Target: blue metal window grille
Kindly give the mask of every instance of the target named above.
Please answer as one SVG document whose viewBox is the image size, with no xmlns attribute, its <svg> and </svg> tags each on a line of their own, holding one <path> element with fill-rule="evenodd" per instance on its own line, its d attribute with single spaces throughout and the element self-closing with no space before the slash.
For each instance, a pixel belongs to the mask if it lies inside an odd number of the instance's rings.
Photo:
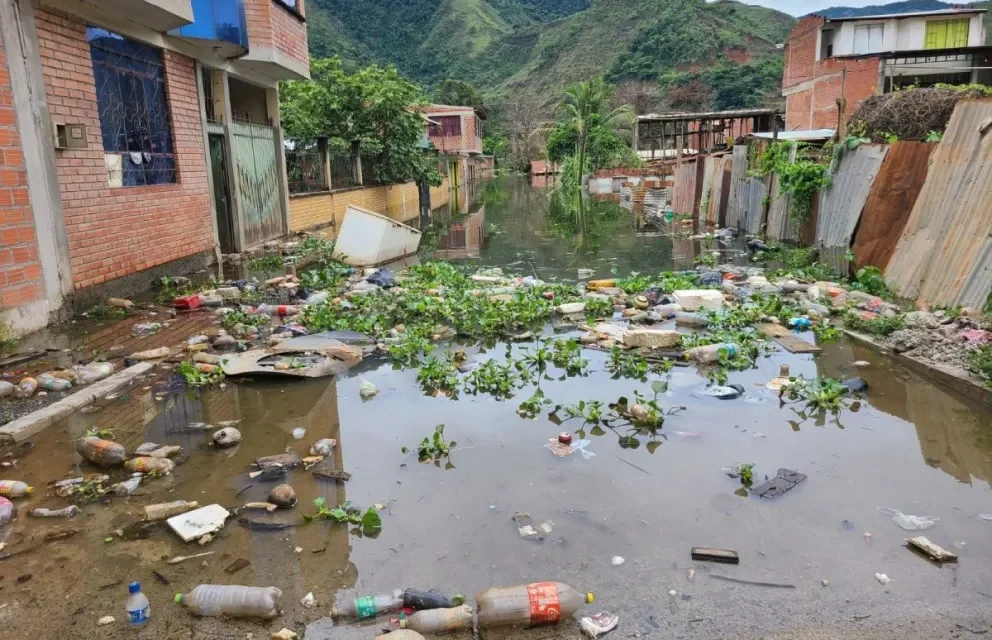
<svg viewBox="0 0 992 640">
<path fill-rule="evenodd" d="M 177 175 L 164 78 L 162 55 L 160 50 L 100 28 L 88 27 L 87 32 L 94 74 L 104 150 L 108 153 L 120 153 L 122 157 L 122 183 L 124 187 L 175 183 Z"/>
</svg>

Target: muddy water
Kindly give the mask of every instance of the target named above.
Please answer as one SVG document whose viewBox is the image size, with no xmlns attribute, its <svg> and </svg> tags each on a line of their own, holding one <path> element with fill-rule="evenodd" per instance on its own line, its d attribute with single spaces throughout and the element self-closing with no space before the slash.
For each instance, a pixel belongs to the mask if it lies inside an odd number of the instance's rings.
<svg viewBox="0 0 992 640">
<path fill-rule="evenodd" d="M 284 626 L 302 632 L 306 624 L 327 615 L 333 596 L 344 588 L 373 594 L 411 585 L 473 594 L 486 586 L 554 579 L 597 592 L 597 606 L 621 615 L 620 637 L 945 637 L 989 628 L 992 587 L 992 524 L 976 517 L 992 511 L 992 413 L 859 345 L 837 342 L 815 357 L 778 352 L 760 360 L 757 369 L 730 376 L 749 390 L 742 399 L 723 401 L 698 395 L 705 381 L 692 369 L 676 367 L 662 405 L 687 408 L 668 418 L 656 441 L 641 436 L 638 448 L 621 448 L 618 434 L 589 435 L 591 457 L 555 458 L 543 445 L 563 429 L 577 430 L 578 424 L 520 419 L 515 410 L 531 389 L 506 402 L 464 395 L 457 401 L 423 396 L 411 371 L 396 371 L 386 362 L 369 361 L 337 380 L 227 383 L 224 388 L 194 391 L 168 386 L 137 387 L 93 413 L 79 414 L 42 433 L 16 474 L 38 487 L 39 495 L 21 506 L 62 506 L 41 489 L 48 481 L 88 468 L 72 451 L 71 442 L 92 427 L 110 428 L 130 448 L 144 441 L 184 445 L 183 461 L 172 477 L 147 482 L 132 498 L 86 506 L 82 515 L 66 523 L 22 518 L 0 533 L 12 551 L 52 529 L 79 528 L 76 537 L 0 562 L 0 627 L 5 638 L 100 638 L 133 636 L 123 625 L 126 582 L 139 579 L 152 604 L 152 623 L 139 638 L 260 638 Z M 485 191 L 448 225 L 445 251 L 467 250 L 456 225 L 479 212 L 490 232 L 478 243 L 476 263 L 511 267 L 530 262 L 541 277 L 572 277 L 576 268 L 654 271 L 670 268 L 679 249 L 666 237 L 638 235 L 632 213 L 615 211 L 599 247 L 546 219 L 546 194 L 515 181 Z M 274 532 L 245 530 L 233 518 L 209 546 L 186 545 L 166 530 L 142 540 L 104 542 L 104 537 L 138 519 L 143 504 L 180 499 L 233 506 L 264 498 L 273 484 L 251 484 L 246 473 L 255 457 L 292 450 L 305 455 L 308 444 L 325 436 L 339 440 L 329 466 L 354 474 L 346 485 L 327 484 L 298 469 L 288 477 L 301 499 L 296 509 L 253 518 L 296 524 L 318 495 L 330 503 L 387 504 L 379 537 L 363 538 L 341 525 L 319 522 Z M 798 375 L 862 376 L 872 385 L 862 410 L 821 421 L 799 415 L 761 387 L 785 362 Z M 171 596 L 201 583 L 271 584 L 284 590 L 285 616 L 271 623 L 195 619 L 171 602 Z M 544 381 L 541 388 L 557 404 L 651 392 L 649 384 L 609 378 L 602 353 L 587 351 L 591 372 L 587 378 Z M 937 567 L 902 547 L 908 534 L 875 509 L 880 506 L 941 518 L 925 535 L 961 557 L 957 566 Z M 739 494 L 742 486 L 720 469 L 752 461 L 759 481 L 785 467 L 808 474 L 809 480 L 775 502 Z M 400 448 L 414 445 L 439 423 L 458 444 L 448 465 L 422 465 Z M 184 431 L 189 423 L 240 419 L 245 441 L 234 450 L 214 451 L 205 434 Z M 742 558 L 739 567 L 693 563 L 688 554 L 692 545 L 736 549 Z M 555 530 L 542 541 L 520 539 L 511 517 L 517 510 L 530 513 L 535 524 L 552 520 Z M 579 637 L 577 624 L 570 620 L 559 629 L 511 632 L 519 638 Z M 387 622 L 343 626 L 332 637 L 369 638 Z M 378 385 L 381 395 L 364 403 L 357 393 L 362 377 Z M 489 350 L 467 349 L 475 361 L 505 356 L 504 344 Z M 796 587 L 782 589 L 723 582 L 714 575 Z M 170 566 L 163 559 L 206 551 L 215 555 Z M 224 570 L 240 557 L 252 564 L 232 576 Z M 312 590 L 319 607 L 305 610 L 298 601 Z M 104 614 L 118 618 L 112 627 L 95 626 Z M 857 359 L 873 363 L 866 370 L 848 368 Z M 887 587 L 875 581 L 877 571 L 893 579 Z M 298 427 L 307 431 L 299 442 L 291 434 Z"/>
</svg>

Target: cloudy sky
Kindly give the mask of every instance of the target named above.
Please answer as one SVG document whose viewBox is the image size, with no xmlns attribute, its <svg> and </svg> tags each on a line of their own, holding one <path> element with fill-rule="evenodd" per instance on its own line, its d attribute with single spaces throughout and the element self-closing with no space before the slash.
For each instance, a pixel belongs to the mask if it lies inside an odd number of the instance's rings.
<svg viewBox="0 0 992 640">
<path fill-rule="evenodd" d="M 889 0 L 742 0 L 747 4 L 754 4 L 772 8 L 797 16 L 805 15 L 809 13 L 831 7 L 841 6 L 862 7 L 870 5 L 879 5 L 886 4 Z M 962 4 L 968 0 L 958 0 Z"/>
</svg>

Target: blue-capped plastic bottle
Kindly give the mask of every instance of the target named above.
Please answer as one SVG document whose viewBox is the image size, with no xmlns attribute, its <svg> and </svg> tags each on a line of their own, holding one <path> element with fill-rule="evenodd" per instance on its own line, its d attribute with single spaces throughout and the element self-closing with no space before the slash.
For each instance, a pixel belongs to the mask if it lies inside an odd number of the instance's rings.
<svg viewBox="0 0 992 640">
<path fill-rule="evenodd" d="M 129 585 L 129 596 L 126 602 L 126 609 L 128 622 L 131 627 L 136 629 L 144 627 L 148 623 L 150 614 L 150 604 L 148 599 L 141 591 L 140 582 L 131 582 Z"/>
</svg>

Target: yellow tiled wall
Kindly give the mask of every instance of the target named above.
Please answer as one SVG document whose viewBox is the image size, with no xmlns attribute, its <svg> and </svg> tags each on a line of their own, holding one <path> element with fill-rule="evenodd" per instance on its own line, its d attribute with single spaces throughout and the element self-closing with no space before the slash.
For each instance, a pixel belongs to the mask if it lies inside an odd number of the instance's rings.
<svg viewBox="0 0 992 640">
<path fill-rule="evenodd" d="M 380 213 L 400 222 L 416 219 L 419 214 L 419 196 L 416 183 L 410 182 L 404 184 L 361 188 L 318 194 L 294 196 L 290 201 L 290 222 L 292 231 L 310 230 L 319 228 L 334 236 L 341 224 L 348 206 L 355 205 Z M 446 176 L 441 186 L 431 188 L 431 205 L 435 208 L 448 204 L 450 197 Z"/>
</svg>

